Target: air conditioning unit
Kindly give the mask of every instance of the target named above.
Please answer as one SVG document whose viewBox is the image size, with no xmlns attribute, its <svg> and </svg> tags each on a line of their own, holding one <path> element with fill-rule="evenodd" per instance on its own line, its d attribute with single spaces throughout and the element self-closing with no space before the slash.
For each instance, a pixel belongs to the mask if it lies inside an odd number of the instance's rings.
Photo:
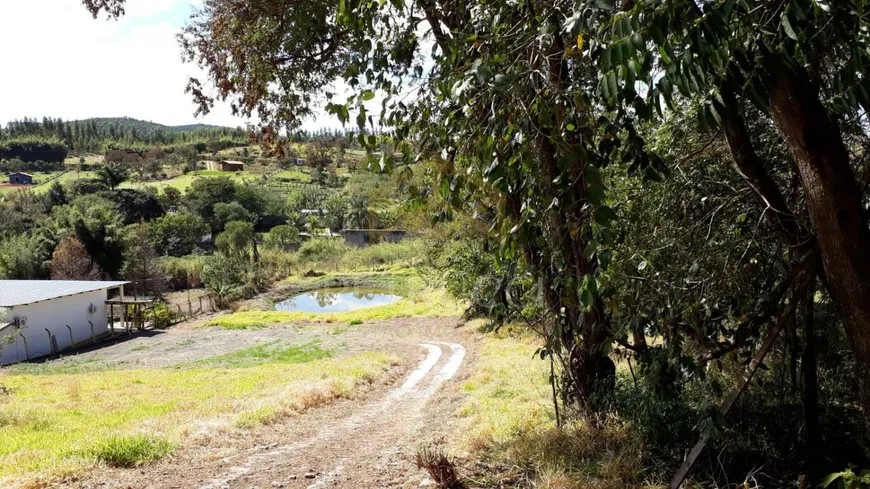
<svg viewBox="0 0 870 489">
<path fill-rule="evenodd" d="M 92 303 L 91 303 L 88 308 L 88 313 L 91 314 L 95 314 L 97 311 L 97 307 Z"/>
<path fill-rule="evenodd" d="M 27 318 L 25 317 L 20 317 L 15 319 L 15 325 L 19 328 L 23 328 L 27 326 Z"/>
</svg>

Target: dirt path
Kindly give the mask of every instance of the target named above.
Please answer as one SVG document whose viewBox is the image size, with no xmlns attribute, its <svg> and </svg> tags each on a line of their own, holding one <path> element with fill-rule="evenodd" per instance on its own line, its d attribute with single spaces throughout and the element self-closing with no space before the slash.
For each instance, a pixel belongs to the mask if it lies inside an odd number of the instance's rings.
<svg viewBox="0 0 870 489">
<path fill-rule="evenodd" d="M 392 320 L 366 325 L 343 335 L 353 350 L 386 351 L 402 357 L 404 366 L 391 373 L 361 398 L 341 401 L 296 417 L 241 433 L 218 434 L 202 445 L 182 448 L 173 458 L 142 469 L 127 470 L 113 469 L 95 471 L 69 487 L 86 488 L 138 488 L 264 489 L 273 487 L 296 488 L 389 488 L 426 486 L 429 479 L 411 463 L 417 447 L 451 434 L 451 423 L 461 398 L 459 384 L 474 363 L 476 335 L 458 327 L 457 319 Z"/>
</svg>

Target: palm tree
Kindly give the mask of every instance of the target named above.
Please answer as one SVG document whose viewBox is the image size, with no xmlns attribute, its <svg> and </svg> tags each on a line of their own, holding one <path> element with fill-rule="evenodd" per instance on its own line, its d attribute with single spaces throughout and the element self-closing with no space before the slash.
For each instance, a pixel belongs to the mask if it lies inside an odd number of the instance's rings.
<svg viewBox="0 0 870 489">
<path fill-rule="evenodd" d="M 97 171 L 97 179 L 106 185 L 110 190 L 114 190 L 119 185 L 128 178 L 128 170 L 116 162 L 111 162 L 103 165 Z"/>
<path fill-rule="evenodd" d="M 350 199 L 349 209 L 347 217 L 347 223 L 350 227 L 358 229 L 368 229 L 370 220 L 369 199 L 363 196 L 356 196 Z"/>
</svg>

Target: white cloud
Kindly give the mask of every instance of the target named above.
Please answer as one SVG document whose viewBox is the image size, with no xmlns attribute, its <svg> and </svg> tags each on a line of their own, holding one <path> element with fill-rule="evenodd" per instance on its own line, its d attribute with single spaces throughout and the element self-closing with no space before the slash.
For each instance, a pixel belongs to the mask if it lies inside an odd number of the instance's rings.
<svg viewBox="0 0 870 489">
<path fill-rule="evenodd" d="M 203 75 L 196 66 L 183 63 L 175 37 L 178 30 L 178 11 L 200 4 L 201 0 L 128 0 L 127 15 L 118 21 L 94 20 L 78 0 L 0 0 L 0 46 L 4 53 L 3 69 L 0 73 L 0 123 L 24 117 L 61 117 L 67 120 L 95 117 L 127 116 L 172 125 L 196 122 L 231 126 L 244 125 L 246 120 L 232 116 L 229 106 L 219 105 L 206 117 L 194 119 L 195 106 L 184 92 L 189 77 Z M 311 121 L 305 126 L 310 128 L 331 122 L 327 115 L 324 120 Z"/>
</svg>

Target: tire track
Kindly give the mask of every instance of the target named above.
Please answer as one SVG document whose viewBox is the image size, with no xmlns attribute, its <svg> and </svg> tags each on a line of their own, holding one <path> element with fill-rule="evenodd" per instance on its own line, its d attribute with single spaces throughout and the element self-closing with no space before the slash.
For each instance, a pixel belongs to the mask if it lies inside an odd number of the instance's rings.
<svg viewBox="0 0 870 489">
<path fill-rule="evenodd" d="M 388 393 L 386 397 L 370 403 L 339 423 L 321 428 L 314 436 L 300 442 L 277 447 L 267 452 L 251 455 L 242 462 L 230 467 L 219 477 L 200 487 L 204 489 L 228 489 L 231 484 L 244 476 L 280 476 L 281 470 L 292 463 L 299 465 L 307 455 L 332 451 L 352 455 L 330 460 L 333 469 L 308 487 L 312 489 L 337 484 L 346 467 L 359 466 L 361 460 L 378 456 L 394 444 L 400 434 L 406 434 L 420 428 L 415 421 L 419 418 L 428 399 L 436 392 L 438 388 L 457 374 L 465 358 L 466 350 L 461 344 L 441 342 L 426 342 L 419 345 L 426 350 L 426 356 L 408 376 L 402 384 Z M 438 344 L 451 348 L 451 354 L 435 375 L 430 375 L 441 360 L 444 352 Z M 227 463 L 235 460 L 235 456 L 222 460 Z M 432 377 L 427 384 L 421 385 L 426 377 Z"/>
</svg>

